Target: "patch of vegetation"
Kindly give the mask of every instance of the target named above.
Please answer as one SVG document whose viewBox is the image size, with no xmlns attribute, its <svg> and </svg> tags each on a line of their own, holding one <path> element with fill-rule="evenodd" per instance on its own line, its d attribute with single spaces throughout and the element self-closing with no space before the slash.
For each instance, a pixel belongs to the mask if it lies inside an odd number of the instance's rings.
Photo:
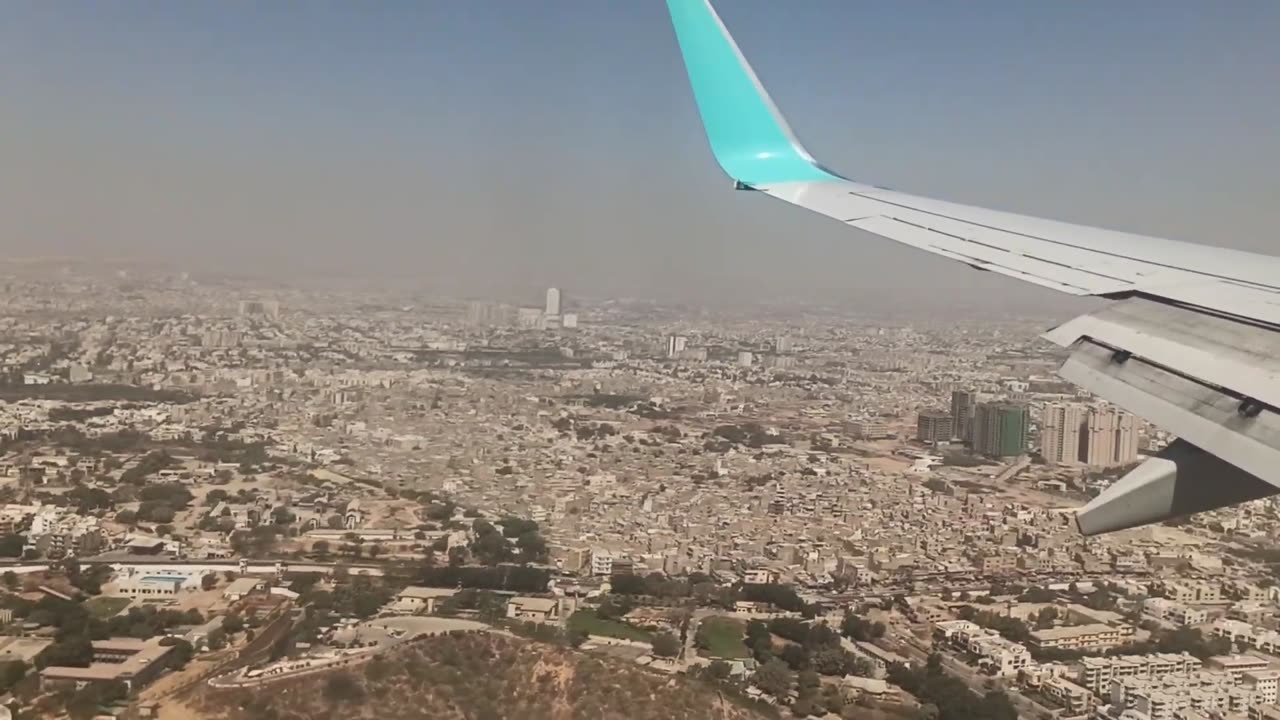
<svg viewBox="0 0 1280 720">
<path fill-rule="evenodd" d="M 702 654 L 716 658 L 735 659 L 749 657 L 751 653 L 744 644 L 745 636 L 745 623 L 736 619 L 719 616 L 711 616 L 701 622 L 695 635 L 695 643 Z"/>
<path fill-rule="evenodd" d="M 365 665 L 275 682 L 265 688 L 220 690 L 205 686 L 188 702 L 204 716 L 235 720 L 338 717 L 352 714 L 355 702 L 376 703 L 376 715 L 388 718 L 431 718 L 435 720 L 501 720 L 507 718 L 590 718 L 594 720 L 756 720 L 777 716 L 774 711 L 753 709 L 718 687 L 702 682 L 652 673 L 622 661 L 562 647 L 486 633 L 453 633 L 422 642 L 406 644 L 380 659 Z"/>
<path fill-rule="evenodd" d="M 36 399 L 59 400 L 66 402 L 87 402 L 110 401 L 172 403 L 185 403 L 193 401 L 194 397 L 186 393 L 170 390 L 157 390 L 146 387 L 118 384 L 76 384 L 54 383 L 43 385 L 30 385 L 0 386 L 0 400 L 11 402 L 27 399 Z"/>
<path fill-rule="evenodd" d="M 652 642 L 652 633 L 618 620 L 601 618 L 595 610 L 584 609 L 576 612 L 569 618 L 568 625 L 569 632 L 584 632 L 589 635 L 595 635 L 644 642 Z"/>
<path fill-rule="evenodd" d="M 105 620 L 116 615 L 132 602 L 127 598 L 117 597 L 99 596 L 89 599 L 84 603 L 84 607 L 91 617 L 101 620 Z"/>
</svg>

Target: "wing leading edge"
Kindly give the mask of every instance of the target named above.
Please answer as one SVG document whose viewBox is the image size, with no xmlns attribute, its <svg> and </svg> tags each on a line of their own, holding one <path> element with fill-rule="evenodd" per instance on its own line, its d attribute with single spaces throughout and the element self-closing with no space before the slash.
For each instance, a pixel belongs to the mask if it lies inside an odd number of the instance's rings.
<svg viewBox="0 0 1280 720">
<path fill-rule="evenodd" d="M 709 0 L 668 0 L 668 7 L 700 115 L 715 159 L 739 188 L 755 190 L 827 216 L 846 225 L 967 264 L 1067 293 L 1122 300 L 1104 311 L 1070 321 L 1045 335 L 1072 351 L 1060 374 L 1106 399 L 1180 435 L 1178 443 L 1143 464 L 1077 513 L 1080 530 L 1092 535 L 1280 493 L 1280 315 L 1280 258 L 1072 224 L 927 198 L 851 181 L 822 166 L 804 149 L 756 76 Z"/>
</svg>

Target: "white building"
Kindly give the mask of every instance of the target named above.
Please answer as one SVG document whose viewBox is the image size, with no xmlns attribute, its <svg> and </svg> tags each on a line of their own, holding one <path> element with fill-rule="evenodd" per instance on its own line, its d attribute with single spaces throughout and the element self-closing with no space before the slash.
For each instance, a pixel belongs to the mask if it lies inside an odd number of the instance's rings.
<svg viewBox="0 0 1280 720">
<path fill-rule="evenodd" d="M 592 574 L 596 576 L 609 576 L 613 574 L 614 555 L 606 549 L 594 548 L 591 554 L 591 564 Z"/>
<path fill-rule="evenodd" d="M 1144 613 L 1156 619 L 1182 626 L 1198 625 L 1206 622 L 1208 616 L 1205 610 L 1188 606 L 1176 601 L 1165 598 L 1149 598 L 1143 601 L 1142 609 Z"/>
<path fill-rule="evenodd" d="M 1280 699 L 1280 670 L 1269 669 L 1264 670 L 1247 671 L 1242 674 L 1242 682 L 1245 687 L 1253 691 L 1257 696 L 1261 703 L 1275 706 Z"/>
</svg>

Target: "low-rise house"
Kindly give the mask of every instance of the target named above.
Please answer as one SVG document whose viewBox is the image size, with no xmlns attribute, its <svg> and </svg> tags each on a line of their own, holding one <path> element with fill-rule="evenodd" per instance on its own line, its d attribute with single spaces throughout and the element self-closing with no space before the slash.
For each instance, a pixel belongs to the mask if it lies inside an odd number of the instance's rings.
<svg viewBox="0 0 1280 720">
<path fill-rule="evenodd" d="M 510 599 L 507 606 L 507 618 L 540 622 L 551 622 L 558 621 L 560 617 L 558 598 L 540 598 L 516 596 Z"/>
<path fill-rule="evenodd" d="M 444 600 L 457 594 L 457 589 L 451 588 L 438 588 L 415 586 L 409 586 L 399 593 L 389 608 L 390 611 L 403 614 L 435 614 L 439 606 Z"/>
</svg>

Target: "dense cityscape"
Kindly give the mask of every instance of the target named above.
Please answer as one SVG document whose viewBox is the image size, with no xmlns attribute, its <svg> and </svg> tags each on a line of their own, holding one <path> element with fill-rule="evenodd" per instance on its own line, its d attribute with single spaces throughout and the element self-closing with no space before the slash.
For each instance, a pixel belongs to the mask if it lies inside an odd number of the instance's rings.
<svg viewBox="0 0 1280 720">
<path fill-rule="evenodd" d="M 1037 336 L 1053 322 L 1044 317 L 908 321 L 822 308 L 712 310 L 644 301 L 577 298 L 568 286 L 517 302 L 432 298 L 394 291 L 301 290 L 161 271 L 36 265 L 10 270 L 3 285 L 0 489 L 0 702 L 16 717 L 285 717 L 269 689 L 313 681 L 326 708 L 360 701 L 405 658 L 442 644 L 511 637 L 713 688 L 744 717 L 1279 719 L 1280 645 L 1276 502 L 1262 501 L 1119 533 L 1082 537 L 1071 512 L 1173 437 L 1055 377 L 1063 352 Z M 498 697 L 476 697 L 474 717 L 507 717 Z"/>
</svg>

